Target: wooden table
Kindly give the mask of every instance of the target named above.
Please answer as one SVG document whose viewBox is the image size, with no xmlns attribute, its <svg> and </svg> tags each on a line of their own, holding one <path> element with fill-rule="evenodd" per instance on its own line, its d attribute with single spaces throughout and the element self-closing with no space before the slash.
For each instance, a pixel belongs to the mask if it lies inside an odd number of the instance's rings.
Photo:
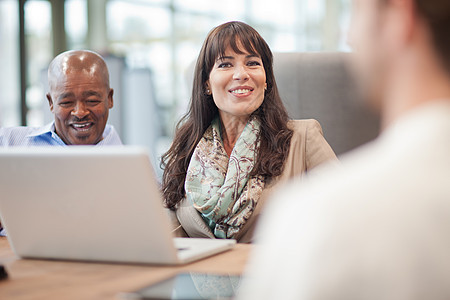
<svg viewBox="0 0 450 300">
<path fill-rule="evenodd" d="M 193 263 L 177 267 L 163 266 L 136 265 L 55 261 L 19 259 L 13 253 L 6 238 L 0 236 L 0 263 L 4 265 L 9 275 L 9 279 L 0 281 L 0 299 L 116 299 L 118 292 L 131 291 L 156 282 L 171 276 L 182 271 L 195 272 L 203 272 L 235 275 L 243 272 L 251 246 L 246 244 L 237 244 L 234 249 Z"/>
</svg>

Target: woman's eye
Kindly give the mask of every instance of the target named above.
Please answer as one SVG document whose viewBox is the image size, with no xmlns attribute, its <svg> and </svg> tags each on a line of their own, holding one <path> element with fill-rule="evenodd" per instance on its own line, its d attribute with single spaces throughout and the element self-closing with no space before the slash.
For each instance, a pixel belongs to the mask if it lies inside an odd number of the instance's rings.
<svg viewBox="0 0 450 300">
<path fill-rule="evenodd" d="M 231 63 L 227 62 L 223 62 L 222 64 L 221 62 L 218 66 L 218 68 L 226 68 L 231 67 Z"/>
<path fill-rule="evenodd" d="M 260 62 L 256 61 L 252 61 L 248 62 L 248 65 L 251 66 L 259 66 L 262 64 Z"/>
</svg>

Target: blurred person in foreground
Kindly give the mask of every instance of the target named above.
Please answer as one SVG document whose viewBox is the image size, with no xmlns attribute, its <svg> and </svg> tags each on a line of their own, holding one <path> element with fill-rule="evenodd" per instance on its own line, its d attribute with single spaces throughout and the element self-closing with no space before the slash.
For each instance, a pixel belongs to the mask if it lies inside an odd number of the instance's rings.
<svg viewBox="0 0 450 300">
<path fill-rule="evenodd" d="M 240 242 L 251 242 L 256 221 L 268 195 L 277 185 L 297 175 L 302 174 L 327 161 L 336 161 L 336 156 L 324 138 L 319 123 L 314 120 L 290 120 L 279 94 L 273 72 L 273 57 L 268 45 L 255 29 L 243 22 L 228 22 L 213 29 L 208 35 L 199 54 L 195 69 L 192 95 L 189 110 L 177 126 L 172 146 L 162 158 L 163 172 L 162 189 L 166 206 L 172 219 L 177 236 L 236 239 Z"/>
<path fill-rule="evenodd" d="M 50 63 L 48 71 L 49 92 L 47 96 L 50 109 L 54 115 L 54 121 L 42 127 L 28 127 L 24 126 L 4 128 L 0 128 L 0 147 L 58 146 L 77 145 L 122 145 L 121 139 L 113 127 L 107 124 L 109 111 L 113 106 L 113 91 L 109 84 L 109 73 L 103 58 L 95 52 L 84 50 L 62 52 Z M 7 235 L 0 222 L 0 236 Z"/>
<path fill-rule="evenodd" d="M 352 21 L 349 40 L 355 51 L 354 66 L 370 104 L 380 112 L 383 125 L 382 133 L 375 141 L 341 158 L 341 168 L 309 177 L 300 188 L 292 184 L 272 199 L 268 214 L 261 221 L 258 231 L 262 233 L 261 244 L 250 257 L 249 267 L 238 299 L 396 299 L 450 299 L 450 33 L 450 0 L 354 0 Z"/>
</svg>

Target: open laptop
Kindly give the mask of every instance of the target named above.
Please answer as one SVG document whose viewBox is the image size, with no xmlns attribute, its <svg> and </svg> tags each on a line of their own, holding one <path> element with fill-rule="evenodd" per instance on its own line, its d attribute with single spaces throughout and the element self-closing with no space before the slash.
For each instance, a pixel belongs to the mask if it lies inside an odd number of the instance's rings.
<svg viewBox="0 0 450 300">
<path fill-rule="evenodd" d="M 113 262 L 130 263 L 177 264 L 186 263 L 230 249 L 235 245 L 235 240 L 179 238 L 173 238 L 169 218 L 162 205 L 162 199 L 146 148 L 128 146 L 118 147 L 105 147 L 71 146 L 72 147 L 32 148 L 8 148 L 0 149 L 0 219 L 6 230 L 12 249 L 21 258 L 32 258 Z"/>
</svg>

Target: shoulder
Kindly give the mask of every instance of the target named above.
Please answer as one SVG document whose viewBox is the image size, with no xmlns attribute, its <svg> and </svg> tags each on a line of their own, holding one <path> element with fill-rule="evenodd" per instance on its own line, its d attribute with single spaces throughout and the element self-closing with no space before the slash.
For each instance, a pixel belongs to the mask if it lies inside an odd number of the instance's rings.
<svg viewBox="0 0 450 300">
<path fill-rule="evenodd" d="M 0 129 L 0 144 L 4 146 L 46 146 L 65 145 L 62 141 L 56 134 L 54 131 L 54 124 L 53 122 L 40 127 L 33 127 L 23 126 L 6 128 Z"/>
<path fill-rule="evenodd" d="M 0 128 L 0 134 L 3 135 L 11 135 L 24 133 L 26 134 L 34 132 L 37 129 L 34 127 L 19 126 L 17 127 L 8 127 Z"/>
<path fill-rule="evenodd" d="M 282 274 L 290 274 L 292 278 L 306 278 L 312 282 L 311 287 L 323 286 L 327 274 L 340 274 L 338 279 L 330 281 L 336 288 L 353 286 L 355 276 L 363 279 L 366 274 L 372 281 L 375 270 L 386 270 L 385 277 L 394 274 L 393 281 L 397 278 L 409 278 L 411 268 L 397 268 L 399 260 L 406 267 L 409 259 L 428 257 L 433 266 L 441 266 L 444 241 L 449 241 L 448 232 L 443 225 L 449 219 L 447 211 L 449 195 L 448 180 L 436 180 L 436 178 L 448 178 L 448 151 L 442 151 L 442 144 L 424 144 L 422 140 L 414 144 L 405 144 L 397 135 L 383 141 L 379 138 L 370 143 L 342 156 L 340 166 L 306 176 L 301 183 L 297 179 L 274 196 L 265 209 L 271 213 L 263 215 L 256 235 L 262 245 L 257 256 L 265 262 L 264 267 L 254 264 L 254 274 L 263 274 L 263 268 Z M 270 284 L 271 289 L 294 292 L 297 298 L 302 298 L 296 286 L 288 283 L 283 290 Z M 432 164 L 425 149 L 440 149 L 432 153 L 439 159 Z M 270 283 L 271 277 L 255 276 L 258 284 Z M 424 270 L 422 263 L 408 266 L 417 266 Z M 349 299 L 347 295 L 338 298 Z M 447 192 L 443 192 L 444 185 Z"/>
<path fill-rule="evenodd" d="M 303 210 L 313 210 L 320 214 L 324 214 L 324 209 L 329 213 L 334 215 L 339 208 L 344 210 L 337 214 L 343 216 L 353 212 L 347 208 L 357 206 L 361 204 L 361 200 L 379 193 L 381 198 L 383 192 L 380 188 L 389 183 L 383 182 L 387 178 L 381 174 L 388 166 L 386 157 L 379 157 L 380 149 L 377 143 L 373 143 L 354 150 L 342 157 L 339 164 L 326 164 L 320 167 L 319 172 L 311 172 L 306 176 L 302 178 L 297 178 L 286 185 L 279 200 L 286 201 L 285 205 L 297 205 L 296 209 Z"/>
<path fill-rule="evenodd" d="M 278 190 L 277 194 L 272 194 L 265 209 L 271 213 L 263 216 L 264 229 L 260 229 L 257 235 L 262 237 L 261 232 L 269 230 L 270 235 L 273 233 L 271 228 L 275 224 L 284 224 L 292 222 L 293 219 L 301 219 L 303 223 L 314 222 L 321 218 L 325 217 L 329 222 L 337 216 L 345 220 L 348 214 L 352 214 L 353 210 L 348 208 L 353 208 L 366 198 L 367 194 L 374 194 L 368 185 L 373 185 L 373 181 L 376 176 L 367 169 L 367 161 L 372 162 L 376 151 L 368 150 L 359 151 L 347 158 L 339 165 L 326 165 L 321 168 L 320 172 L 314 172 L 302 177 L 297 177 L 284 186 L 282 190 Z M 315 225 L 307 228 L 314 228 Z M 353 187 L 351 190 L 349 184 Z"/>
<path fill-rule="evenodd" d="M 16 127 L 12 127 L 0 128 L 0 144 L 3 145 L 14 145 L 22 143 L 26 138 L 28 136 L 31 134 L 35 133 L 38 129 L 39 128 L 31 127 L 20 126 Z"/>
<path fill-rule="evenodd" d="M 323 143 L 324 140 L 322 128 L 320 124 L 317 120 L 313 119 L 305 119 L 303 120 L 291 120 L 288 122 L 288 126 L 293 132 L 291 143 L 291 147 L 300 147 L 306 150 L 306 147 L 308 147 Z"/>
<path fill-rule="evenodd" d="M 318 134 L 322 135 L 322 128 L 320 124 L 317 120 L 313 119 L 303 119 L 299 120 L 290 120 L 288 123 L 288 128 L 294 131 L 294 135 L 302 134 L 305 135 L 309 132 L 310 133 Z"/>
<path fill-rule="evenodd" d="M 355 182 L 348 181 L 349 178 L 358 177 L 359 170 L 344 168 L 323 171 L 319 174 L 296 179 L 272 196 L 264 210 L 270 213 L 262 214 L 256 234 L 256 242 L 264 246 L 258 251 L 259 260 L 265 260 L 264 268 L 270 268 L 281 274 L 290 274 L 292 278 L 300 278 L 309 272 L 304 278 L 313 278 L 311 274 L 324 274 L 320 262 L 346 262 L 342 259 L 323 260 L 329 253 L 334 254 L 337 250 L 337 245 L 332 243 L 336 240 L 336 234 L 342 234 L 340 226 L 349 226 L 349 218 L 359 215 L 355 213 L 355 205 L 349 203 L 349 198 L 356 198 L 351 194 L 355 192 L 348 188 L 351 183 L 353 187 Z M 271 278 L 265 275 L 260 265 L 254 263 L 251 269 L 258 282 L 269 283 Z M 296 285 L 288 284 L 284 289 L 280 289 L 281 283 L 276 283 L 278 292 L 283 291 L 289 294 L 294 294 L 298 293 Z M 365 199 L 364 195 L 359 195 L 356 204 L 363 203 Z M 347 250 L 351 248 L 345 243 L 347 253 L 352 253 Z M 312 265 L 316 266 L 313 270 L 308 266 Z M 263 292 L 270 294 L 270 289 Z M 363 234 L 366 230 L 360 230 Z M 329 247 L 324 249 L 322 245 Z M 277 260 L 273 257 L 282 258 Z M 308 272 L 304 269 L 308 267 Z"/>
<path fill-rule="evenodd" d="M 98 145 L 121 145 L 123 144 L 119 135 L 115 129 L 112 125 L 107 124 L 105 127 L 103 135 L 103 140 L 98 143 Z"/>
<path fill-rule="evenodd" d="M 325 162 L 332 161 L 330 160 L 336 161 L 337 159 L 335 154 L 331 147 L 325 139 L 323 135 L 322 127 L 318 121 L 313 119 L 308 119 L 304 120 L 293 120 L 288 123 L 289 128 L 293 129 L 293 135 L 291 141 L 291 146 L 290 150 L 295 159 L 299 159 L 303 161 L 303 169 L 308 171 Z"/>
</svg>

